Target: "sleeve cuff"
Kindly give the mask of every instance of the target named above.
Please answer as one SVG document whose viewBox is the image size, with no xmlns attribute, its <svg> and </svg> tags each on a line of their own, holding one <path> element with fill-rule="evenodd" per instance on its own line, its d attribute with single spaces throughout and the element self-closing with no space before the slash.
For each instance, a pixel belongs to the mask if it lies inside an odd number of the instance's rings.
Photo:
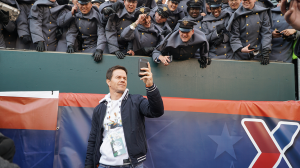
<svg viewBox="0 0 300 168">
<path fill-rule="evenodd" d="M 153 82 L 153 85 L 150 87 L 146 87 L 147 92 L 151 92 L 155 91 L 157 87 L 156 86 Z"/>
</svg>

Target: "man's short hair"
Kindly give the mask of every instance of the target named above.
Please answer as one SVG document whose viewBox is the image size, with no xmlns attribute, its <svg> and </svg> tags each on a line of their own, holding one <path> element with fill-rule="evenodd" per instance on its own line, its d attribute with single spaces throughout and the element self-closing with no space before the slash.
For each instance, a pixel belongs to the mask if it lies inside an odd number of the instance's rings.
<svg viewBox="0 0 300 168">
<path fill-rule="evenodd" d="M 127 69 L 124 67 L 119 65 L 115 65 L 117 66 L 114 66 L 108 69 L 106 75 L 106 79 L 107 79 L 111 80 L 113 73 L 114 70 L 120 69 L 125 71 L 127 76 Z"/>
</svg>

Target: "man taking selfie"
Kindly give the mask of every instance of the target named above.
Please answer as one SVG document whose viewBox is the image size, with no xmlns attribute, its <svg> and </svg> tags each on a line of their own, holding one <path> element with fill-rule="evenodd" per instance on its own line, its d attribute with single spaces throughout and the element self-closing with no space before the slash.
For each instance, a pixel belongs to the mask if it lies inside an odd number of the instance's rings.
<svg viewBox="0 0 300 168">
<path fill-rule="evenodd" d="M 147 149 L 147 145 L 145 131 L 145 117 L 154 118 L 162 116 L 164 113 L 164 108 L 162 99 L 159 90 L 153 82 L 153 79 L 149 62 L 147 63 L 149 68 L 141 68 L 144 72 L 138 73 L 144 76 L 140 79 L 145 83 L 147 92 L 147 99 L 140 95 L 130 95 L 127 86 L 127 72 L 126 68 L 118 65 L 110 68 L 106 74 L 106 82 L 109 88 L 109 93 L 101 100 L 99 105 L 95 107 L 92 118 L 92 125 L 89 137 L 85 164 L 85 168 L 108 168 L 143 168 L 143 162 L 146 158 Z"/>
</svg>

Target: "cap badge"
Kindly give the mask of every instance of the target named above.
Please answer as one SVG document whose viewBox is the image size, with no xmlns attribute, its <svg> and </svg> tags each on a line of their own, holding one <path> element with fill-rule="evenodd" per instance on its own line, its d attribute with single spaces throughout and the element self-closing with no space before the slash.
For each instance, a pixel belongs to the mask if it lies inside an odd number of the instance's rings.
<svg viewBox="0 0 300 168">
<path fill-rule="evenodd" d="M 168 8 L 167 7 L 163 7 L 163 10 L 164 12 L 168 10 Z"/>
<path fill-rule="evenodd" d="M 141 8 L 140 10 L 143 14 L 144 12 L 145 8 Z"/>
<path fill-rule="evenodd" d="M 199 0 L 195 0 L 195 3 L 199 2 L 197 1 Z"/>
<path fill-rule="evenodd" d="M 183 23 L 185 27 L 188 23 L 188 21 L 184 20 Z"/>
</svg>

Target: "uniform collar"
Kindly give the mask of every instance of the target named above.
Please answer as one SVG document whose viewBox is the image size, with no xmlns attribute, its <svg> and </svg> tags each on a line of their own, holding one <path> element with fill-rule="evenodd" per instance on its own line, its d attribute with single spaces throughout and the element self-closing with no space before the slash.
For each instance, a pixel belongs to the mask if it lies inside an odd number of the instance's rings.
<svg viewBox="0 0 300 168">
<path fill-rule="evenodd" d="M 231 16 L 230 15 L 229 11 L 225 10 L 222 10 L 220 14 L 217 18 L 212 15 L 213 14 L 207 15 L 203 18 L 203 22 L 206 21 L 216 21 L 221 19 L 227 16 Z"/>
<path fill-rule="evenodd" d="M 123 100 L 127 100 L 129 92 L 129 90 L 127 87 L 123 94 L 118 100 L 121 100 L 119 101 Z M 99 103 L 106 101 L 111 101 L 110 94 L 109 92 L 104 98 L 99 101 Z"/>
</svg>

